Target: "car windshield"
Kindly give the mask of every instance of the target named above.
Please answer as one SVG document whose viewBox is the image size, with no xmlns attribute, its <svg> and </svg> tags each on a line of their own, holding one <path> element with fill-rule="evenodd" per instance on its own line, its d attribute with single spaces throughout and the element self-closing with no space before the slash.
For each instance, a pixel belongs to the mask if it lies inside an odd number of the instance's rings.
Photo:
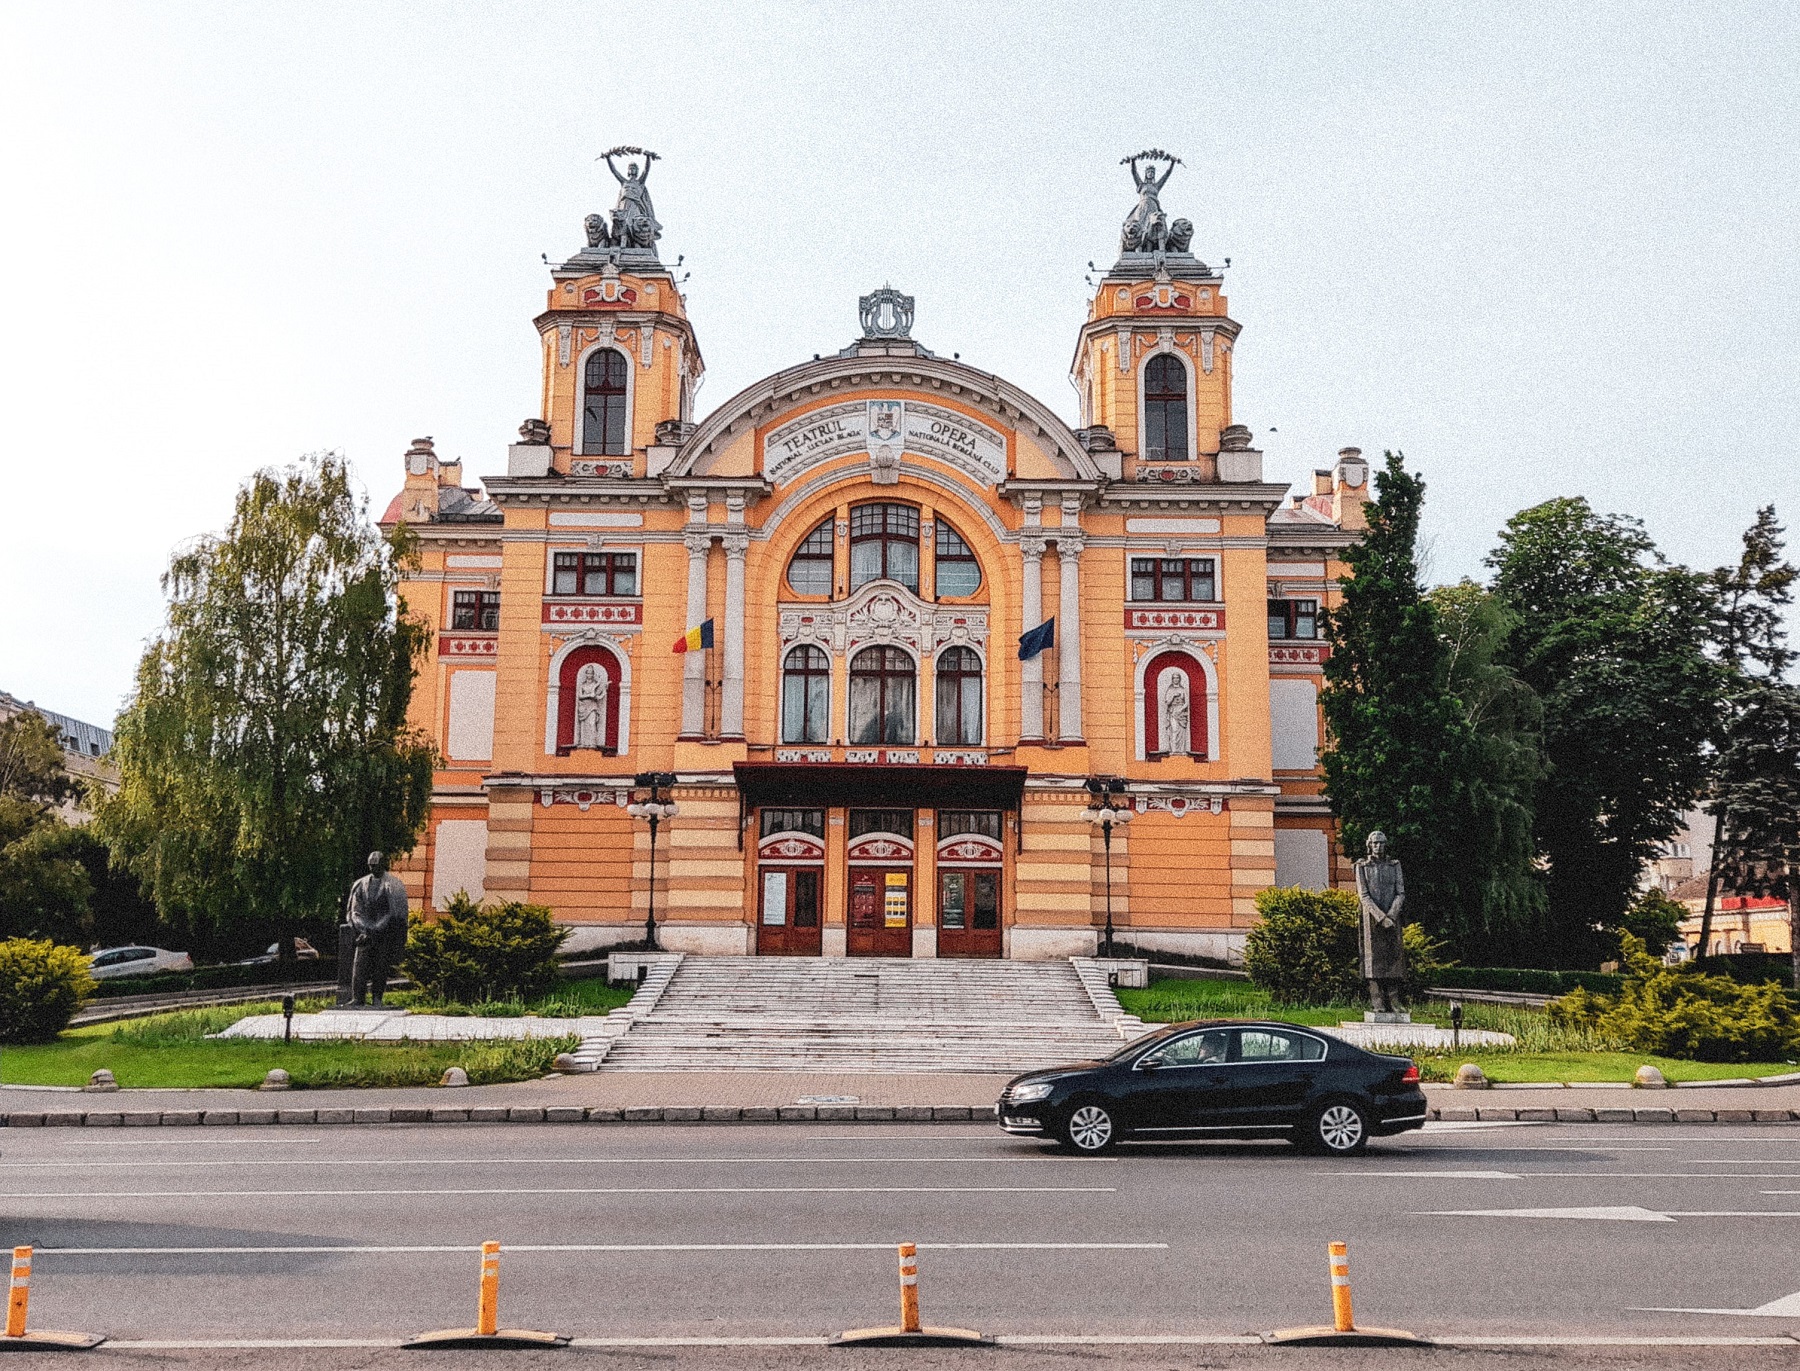
<svg viewBox="0 0 1800 1371">
<path fill-rule="evenodd" d="M 1141 1036 L 1128 1042 L 1103 1059 L 1109 1062 L 1118 1060 L 1165 1040 L 1178 1030 L 1178 1026 L 1168 1026 Z"/>
</svg>

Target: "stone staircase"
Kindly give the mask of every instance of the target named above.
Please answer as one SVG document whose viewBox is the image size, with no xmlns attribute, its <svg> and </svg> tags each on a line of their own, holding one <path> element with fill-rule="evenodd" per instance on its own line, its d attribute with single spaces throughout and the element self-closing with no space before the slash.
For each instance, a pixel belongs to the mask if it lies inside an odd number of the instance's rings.
<svg viewBox="0 0 1800 1371">
<path fill-rule="evenodd" d="M 661 994 L 612 1045 L 599 1066 L 602 1071 L 1015 1072 L 1107 1055 L 1143 1028 L 1120 1010 L 1104 979 L 1068 962 L 1037 962 L 819 958 L 710 958 L 683 956 Z"/>
</svg>

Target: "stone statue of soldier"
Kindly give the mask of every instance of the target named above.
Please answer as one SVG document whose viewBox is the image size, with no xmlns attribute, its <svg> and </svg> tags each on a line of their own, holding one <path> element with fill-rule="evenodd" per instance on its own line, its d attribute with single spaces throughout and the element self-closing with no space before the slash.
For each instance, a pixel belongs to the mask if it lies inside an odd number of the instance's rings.
<svg viewBox="0 0 1800 1371">
<path fill-rule="evenodd" d="M 1355 882 L 1361 910 L 1361 971 L 1369 990 L 1372 1011 L 1394 1013 L 1396 992 L 1407 975 L 1402 919 L 1405 896 L 1404 880 L 1400 863 L 1387 855 L 1388 838 L 1380 831 L 1374 831 L 1367 838 L 1367 856 L 1355 862 Z"/>
<path fill-rule="evenodd" d="M 354 931 L 354 963 L 351 1004 L 360 1007 L 371 1001 L 379 1007 L 383 1002 L 387 981 L 405 950 L 409 916 L 406 890 L 399 878 L 388 872 L 385 854 L 374 850 L 367 859 L 368 875 L 356 881 L 346 901 L 346 922 Z"/>
</svg>

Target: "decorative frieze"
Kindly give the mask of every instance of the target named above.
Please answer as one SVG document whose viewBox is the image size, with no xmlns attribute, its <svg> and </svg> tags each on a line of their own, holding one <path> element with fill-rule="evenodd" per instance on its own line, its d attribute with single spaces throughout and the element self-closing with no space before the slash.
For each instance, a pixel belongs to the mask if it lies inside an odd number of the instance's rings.
<svg viewBox="0 0 1800 1371">
<path fill-rule="evenodd" d="M 628 789 L 597 789 L 559 786 L 539 788 L 538 799 L 541 806 L 549 808 L 557 804 L 574 804 L 583 814 L 595 805 L 615 805 L 623 809 L 629 802 L 630 794 Z"/>
<path fill-rule="evenodd" d="M 1139 796 L 1134 797 L 1133 803 L 1136 813 L 1166 812 L 1178 818 L 1194 813 L 1221 814 L 1226 808 L 1225 796 L 1198 797 L 1176 796 Z"/>
<path fill-rule="evenodd" d="M 1137 483 L 1171 485 L 1185 485 L 1199 483 L 1198 468 L 1191 464 L 1170 465 L 1149 465 L 1139 464 L 1136 468 L 1135 479 Z"/>
<path fill-rule="evenodd" d="M 828 763 L 834 760 L 832 752 L 828 747 L 815 749 L 776 749 L 775 756 L 776 763 Z"/>
<path fill-rule="evenodd" d="M 988 755 L 982 751 L 961 750 L 963 751 L 937 751 L 934 755 L 934 764 L 943 765 L 987 765 Z"/>
<path fill-rule="evenodd" d="M 474 660 L 491 661 L 497 658 L 498 641 L 495 633 L 441 633 L 438 642 L 438 656 L 440 660 Z"/>
<path fill-rule="evenodd" d="M 617 625 L 637 625 L 642 623 L 642 603 L 575 599 L 545 600 L 543 604 L 541 622 L 545 625 L 598 624 Z"/>
<path fill-rule="evenodd" d="M 1330 655 L 1329 645 L 1323 642 L 1307 643 L 1271 643 L 1269 650 L 1270 665 L 1302 665 L 1315 666 L 1322 665 Z"/>
<path fill-rule="evenodd" d="M 1222 633 L 1225 628 L 1225 611 L 1223 607 L 1149 607 L 1127 604 L 1124 613 L 1124 627 L 1129 632 L 1165 632 L 1173 630 Z"/>
<path fill-rule="evenodd" d="M 628 461 L 602 461 L 578 459 L 571 462 L 571 475 L 578 477 L 598 477 L 612 479 L 630 479 L 633 475 L 632 463 Z"/>
</svg>

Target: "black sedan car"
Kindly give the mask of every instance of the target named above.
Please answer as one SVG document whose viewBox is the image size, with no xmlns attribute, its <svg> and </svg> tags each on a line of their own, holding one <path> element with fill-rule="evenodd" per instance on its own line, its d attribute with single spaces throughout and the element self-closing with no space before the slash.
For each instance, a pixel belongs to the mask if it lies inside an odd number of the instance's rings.
<svg viewBox="0 0 1800 1371">
<path fill-rule="evenodd" d="M 1007 1084 L 995 1108 L 999 1124 L 1008 1133 L 1051 1136 L 1078 1153 L 1100 1153 L 1122 1139 L 1285 1138 L 1310 1151 L 1342 1155 L 1358 1152 L 1369 1139 L 1421 1127 L 1428 1113 L 1416 1065 L 1410 1058 L 1369 1052 L 1321 1030 L 1261 1021 L 1199 1021 L 1165 1027 L 1135 1040 L 1106 1059 L 1020 1075 Z"/>
</svg>

